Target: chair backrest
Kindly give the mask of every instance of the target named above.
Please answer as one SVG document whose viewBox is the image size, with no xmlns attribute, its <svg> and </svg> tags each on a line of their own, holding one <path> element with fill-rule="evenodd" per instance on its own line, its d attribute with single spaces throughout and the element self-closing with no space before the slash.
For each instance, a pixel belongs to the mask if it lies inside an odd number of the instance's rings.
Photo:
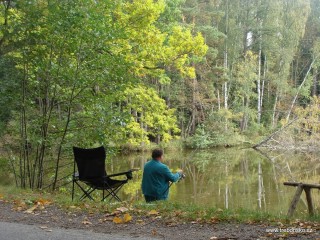
<svg viewBox="0 0 320 240">
<path fill-rule="evenodd" d="M 100 178 L 106 175 L 105 168 L 105 161 L 106 155 L 105 150 L 103 146 L 96 148 L 85 149 L 76 147 L 73 147 L 74 159 L 77 165 L 78 170 L 79 174 L 79 180 L 87 180 Z"/>
</svg>

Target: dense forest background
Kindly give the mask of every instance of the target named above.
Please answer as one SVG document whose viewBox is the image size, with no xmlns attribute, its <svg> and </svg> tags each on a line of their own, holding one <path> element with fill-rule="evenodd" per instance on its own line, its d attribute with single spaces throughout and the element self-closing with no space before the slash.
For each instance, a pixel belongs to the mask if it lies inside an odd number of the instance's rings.
<svg viewBox="0 0 320 240">
<path fill-rule="evenodd" d="M 312 136 L 315 143 L 319 129 L 319 104 L 320 2 L 316 0 L 118 0 L 2 0 L 0 4 L 0 120 L 1 146 L 16 176 L 17 184 L 23 187 L 42 188 L 45 169 L 49 169 L 55 185 L 65 152 L 70 152 L 71 146 L 89 147 L 99 143 L 109 146 L 109 150 L 115 148 L 139 149 L 154 143 L 162 143 L 178 139 L 188 147 L 231 146 L 269 135 L 277 129 L 295 121 L 291 132 L 287 133 L 292 142 Z M 288 142 L 287 136 L 283 142 Z"/>
</svg>

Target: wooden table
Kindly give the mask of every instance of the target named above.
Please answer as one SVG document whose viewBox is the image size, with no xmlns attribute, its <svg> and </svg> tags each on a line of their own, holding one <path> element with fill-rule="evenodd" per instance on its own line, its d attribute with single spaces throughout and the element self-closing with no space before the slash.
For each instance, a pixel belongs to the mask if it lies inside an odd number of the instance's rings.
<svg viewBox="0 0 320 240">
<path fill-rule="evenodd" d="M 293 182 L 284 182 L 284 185 L 298 187 L 294 196 L 293 200 L 292 200 L 288 211 L 287 216 L 290 217 L 292 216 L 296 208 L 296 206 L 299 200 L 303 190 L 305 191 L 307 202 L 309 213 L 311 216 L 314 215 L 314 211 L 311 194 L 311 189 L 313 188 L 320 189 L 320 184 L 313 184 Z"/>
</svg>

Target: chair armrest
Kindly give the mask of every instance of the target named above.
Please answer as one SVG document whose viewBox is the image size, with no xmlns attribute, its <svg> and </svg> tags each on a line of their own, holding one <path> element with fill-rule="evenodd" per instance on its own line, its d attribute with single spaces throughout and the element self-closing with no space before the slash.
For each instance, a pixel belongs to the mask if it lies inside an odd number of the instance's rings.
<svg viewBox="0 0 320 240">
<path fill-rule="evenodd" d="M 132 172 L 137 171 L 139 170 L 137 169 L 131 169 L 125 172 L 122 172 L 108 175 L 105 177 L 112 177 L 126 175 L 126 176 L 128 179 L 132 179 Z"/>
</svg>

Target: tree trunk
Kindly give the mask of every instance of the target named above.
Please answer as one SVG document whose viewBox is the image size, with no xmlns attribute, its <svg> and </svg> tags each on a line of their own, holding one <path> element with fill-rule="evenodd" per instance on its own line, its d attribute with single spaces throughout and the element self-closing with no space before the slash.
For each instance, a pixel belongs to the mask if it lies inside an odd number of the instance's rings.
<svg viewBox="0 0 320 240">
<path fill-rule="evenodd" d="M 7 37 L 9 33 L 8 29 L 7 31 L 9 15 L 10 14 L 9 11 L 11 9 L 11 5 L 12 1 L 10 0 L 6 0 L 8 1 L 2 1 L 1 5 L 2 4 L 4 8 L 4 13 L 2 17 L 2 21 L 3 23 L 1 27 L 2 29 L 1 33 L 2 35 L 0 39 L 0 57 L 5 51 L 3 50 L 3 46 L 6 41 Z"/>
<path fill-rule="evenodd" d="M 24 71 L 24 76 L 22 82 L 22 100 L 21 105 L 22 105 L 21 109 L 21 113 L 20 134 L 21 139 L 20 152 L 20 175 L 19 173 L 20 179 L 20 186 L 23 188 L 27 187 L 26 186 L 26 169 L 28 161 L 29 156 L 28 145 L 29 144 L 27 140 L 28 139 L 27 132 L 26 106 L 26 95 L 27 75 L 28 68 L 26 64 Z"/>
<path fill-rule="evenodd" d="M 287 115 L 286 120 L 288 121 L 290 117 L 292 111 L 297 98 L 302 87 L 306 81 L 310 71 L 311 70 L 314 63 L 316 59 L 317 58 L 314 58 L 310 65 L 308 70 L 303 80 L 298 88 L 296 93 L 293 99 Z"/>
<path fill-rule="evenodd" d="M 243 115 L 241 123 L 241 132 L 245 131 L 247 129 L 248 123 L 248 115 L 249 103 L 249 99 L 248 97 L 244 97 L 243 100 L 243 106 L 244 112 L 243 110 Z"/>
<path fill-rule="evenodd" d="M 317 91 L 318 79 L 318 70 L 319 69 L 315 68 L 313 70 L 313 79 L 312 92 L 312 96 L 317 96 L 317 92 L 319 91 Z"/>
<path fill-rule="evenodd" d="M 229 200 L 228 195 L 229 189 L 228 182 L 226 182 L 225 187 L 225 208 L 228 209 L 229 207 Z M 225 179 L 228 179 L 229 172 L 228 169 L 228 163 L 229 162 L 225 161 Z"/>
<path fill-rule="evenodd" d="M 258 58 L 258 71 L 257 88 L 257 113 L 258 111 L 257 119 L 257 123 L 260 124 L 261 120 L 261 44 L 260 42 L 260 46 Z"/>
<path fill-rule="evenodd" d="M 74 82 L 71 91 L 70 96 L 68 100 L 67 113 L 67 117 L 64 128 L 62 137 L 61 138 L 58 148 L 58 153 L 55 165 L 55 172 L 54 179 L 52 185 L 52 189 L 55 190 L 58 178 L 59 166 L 61 158 L 62 152 L 62 147 L 63 145 L 69 129 L 69 125 L 71 120 L 72 108 L 74 97 L 77 96 L 76 91 L 76 86 L 78 81 L 78 77 L 80 69 L 81 61 L 81 54 L 78 54 L 77 62 L 77 66 L 75 72 L 74 78 Z M 79 53 L 81 53 L 82 44 L 80 42 L 79 50 L 78 48 Z M 82 88 L 79 92 L 83 91 L 83 89 Z"/>
<path fill-rule="evenodd" d="M 261 90 L 260 102 L 261 108 L 261 112 L 262 110 L 262 108 L 264 96 L 265 83 L 266 79 L 267 66 L 267 62 L 266 55 L 264 59 L 263 72 L 263 76 Z M 260 117 L 262 115 L 262 111 L 261 113 Z"/>
<path fill-rule="evenodd" d="M 267 142 L 271 139 L 274 137 L 272 136 L 274 136 L 288 127 L 295 122 L 298 118 L 295 118 L 286 125 L 283 127 L 277 130 L 271 134 L 266 138 L 259 143 L 254 145 L 254 146 L 251 147 L 255 149 L 256 149 L 260 147 L 262 145 Z"/>
<path fill-rule="evenodd" d="M 218 106 L 218 110 L 222 109 L 221 108 L 221 103 L 220 96 L 220 92 L 218 88 L 217 93 Z"/>
<path fill-rule="evenodd" d="M 224 47 L 224 69 L 226 76 L 228 73 L 228 45 L 227 38 L 225 38 Z M 229 0 L 227 0 L 226 3 L 226 7 L 225 14 L 226 18 L 225 23 L 225 35 L 228 36 L 229 14 Z M 228 84 L 226 80 L 223 87 L 224 99 L 224 108 L 227 109 L 228 109 Z"/>
</svg>

